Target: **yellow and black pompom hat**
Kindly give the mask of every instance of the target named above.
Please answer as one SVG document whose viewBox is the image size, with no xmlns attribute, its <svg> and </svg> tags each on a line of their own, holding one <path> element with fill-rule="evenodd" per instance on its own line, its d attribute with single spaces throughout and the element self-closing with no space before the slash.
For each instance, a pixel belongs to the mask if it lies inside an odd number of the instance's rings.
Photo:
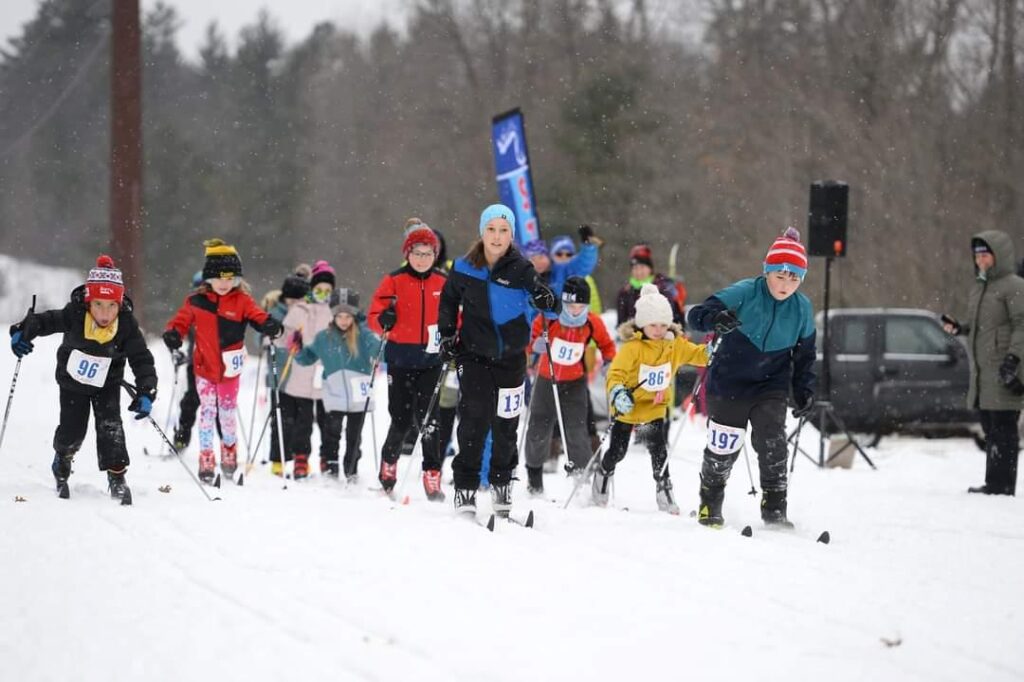
<svg viewBox="0 0 1024 682">
<path fill-rule="evenodd" d="M 202 274 L 204 280 L 223 278 L 239 277 L 243 275 L 241 260 L 235 247 L 227 244 L 223 240 L 214 238 L 204 241 L 205 253 L 205 261 Z"/>
</svg>

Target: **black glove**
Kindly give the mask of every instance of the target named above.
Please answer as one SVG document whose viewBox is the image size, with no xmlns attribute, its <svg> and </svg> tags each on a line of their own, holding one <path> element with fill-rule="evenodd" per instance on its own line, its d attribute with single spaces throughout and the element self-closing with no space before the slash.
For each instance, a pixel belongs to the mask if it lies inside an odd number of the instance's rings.
<svg viewBox="0 0 1024 682">
<path fill-rule="evenodd" d="M 810 415 L 813 409 L 814 403 L 814 393 L 806 393 L 794 398 L 795 406 L 792 413 L 795 418 L 802 419 Z"/>
<path fill-rule="evenodd" d="M 560 302 L 552 290 L 547 286 L 539 282 L 531 296 L 533 305 L 539 310 L 555 312 L 556 313 L 560 312 Z"/>
<path fill-rule="evenodd" d="M 384 331 L 390 331 L 395 325 L 397 321 L 397 313 L 393 304 L 380 313 L 378 317 L 378 323 Z"/>
<path fill-rule="evenodd" d="M 456 356 L 457 352 L 458 339 L 457 335 L 453 334 L 448 336 L 441 336 L 439 343 L 439 352 L 442 362 L 448 362 Z"/>
<path fill-rule="evenodd" d="M 589 225 L 583 224 L 578 229 L 578 233 L 583 244 L 592 243 L 599 247 L 603 245 L 603 241 L 595 235 L 594 230 Z"/>
<path fill-rule="evenodd" d="M 735 312 L 731 310 L 724 310 L 717 313 L 713 320 L 715 332 L 721 335 L 729 334 L 743 323 L 736 317 Z"/>
<path fill-rule="evenodd" d="M 278 320 L 271 316 L 268 317 L 260 329 L 260 333 L 272 339 L 275 339 L 283 333 L 284 329 L 282 325 Z"/>
<path fill-rule="evenodd" d="M 1017 376 L 1017 371 L 1021 360 L 1015 354 L 1007 354 L 999 368 L 999 375 L 1001 383 L 1015 395 L 1024 395 L 1024 384 Z"/>
<path fill-rule="evenodd" d="M 172 355 L 173 365 L 176 369 L 187 364 L 188 364 L 188 358 L 186 354 L 180 350 L 172 351 Z"/>
<path fill-rule="evenodd" d="M 163 340 L 168 349 L 172 352 L 181 348 L 182 344 L 182 339 L 179 333 L 174 329 L 167 329 L 162 336 Z"/>
<path fill-rule="evenodd" d="M 945 325 L 949 325 L 952 329 L 951 331 L 947 330 L 950 333 L 954 335 L 959 335 L 962 330 L 961 326 L 955 318 L 947 314 L 942 314 L 940 317 L 945 329 Z"/>
</svg>

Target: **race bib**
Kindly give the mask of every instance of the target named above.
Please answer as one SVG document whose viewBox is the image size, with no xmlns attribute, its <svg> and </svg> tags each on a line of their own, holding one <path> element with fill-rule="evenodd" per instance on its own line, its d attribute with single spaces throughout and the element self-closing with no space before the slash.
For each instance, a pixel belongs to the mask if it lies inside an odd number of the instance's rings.
<svg viewBox="0 0 1024 682">
<path fill-rule="evenodd" d="M 707 447 L 713 453 L 719 455 L 728 455 L 739 451 L 744 446 L 746 429 L 719 424 L 712 420 L 708 420 Z"/>
<path fill-rule="evenodd" d="M 580 362 L 584 354 L 585 344 L 581 342 L 569 342 L 557 337 L 552 343 L 551 348 L 551 359 L 556 364 L 565 366 L 574 365 Z"/>
<path fill-rule="evenodd" d="M 314 365 L 313 384 L 313 389 L 318 390 L 322 389 L 324 380 L 323 373 L 323 366 L 318 362 Z"/>
<path fill-rule="evenodd" d="M 224 378 L 231 378 L 239 376 L 242 372 L 244 366 L 245 352 L 245 348 L 241 348 L 234 350 L 222 351 L 222 360 L 225 367 Z"/>
<path fill-rule="evenodd" d="M 428 325 L 427 329 L 428 335 L 428 343 L 426 347 L 425 352 L 429 354 L 435 354 L 439 352 L 440 348 L 440 332 L 437 324 Z"/>
<path fill-rule="evenodd" d="M 371 379 L 368 377 L 354 377 L 350 379 L 351 391 L 355 401 L 365 401 L 371 394 Z"/>
<path fill-rule="evenodd" d="M 518 417 L 522 412 L 524 407 L 525 383 L 517 387 L 513 388 L 500 388 L 498 394 L 497 417 L 505 419 L 510 419 Z"/>
<path fill-rule="evenodd" d="M 653 366 L 642 364 L 640 365 L 637 383 L 643 382 L 642 387 L 645 390 L 654 393 L 667 390 L 671 386 L 672 375 L 670 363 L 665 363 L 661 365 Z"/>
<path fill-rule="evenodd" d="M 112 359 L 107 357 L 99 357 L 86 354 L 76 349 L 71 351 L 66 368 L 67 372 L 73 379 L 82 384 L 99 388 L 105 385 Z"/>
</svg>

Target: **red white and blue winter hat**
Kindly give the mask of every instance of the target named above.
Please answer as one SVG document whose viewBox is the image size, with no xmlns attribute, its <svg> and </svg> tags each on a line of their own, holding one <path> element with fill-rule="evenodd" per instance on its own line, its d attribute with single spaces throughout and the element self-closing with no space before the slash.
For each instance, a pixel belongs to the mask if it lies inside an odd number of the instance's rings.
<svg viewBox="0 0 1024 682">
<path fill-rule="evenodd" d="M 122 271 L 116 268 L 113 259 L 107 255 L 100 255 L 96 261 L 96 267 L 89 271 L 86 283 L 86 301 L 99 300 L 113 300 L 122 303 L 124 295 L 124 287 Z"/>
<path fill-rule="evenodd" d="M 788 227 L 784 234 L 776 239 L 769 250 L 764 260 L 763 269 L 765 275 L 771 272 L 788 272 L 797 275 L 801 280 L 806 276 L 808 265 L 806 250 L 800 239 L 800 233 L 795 227 Z"/>
</svg>

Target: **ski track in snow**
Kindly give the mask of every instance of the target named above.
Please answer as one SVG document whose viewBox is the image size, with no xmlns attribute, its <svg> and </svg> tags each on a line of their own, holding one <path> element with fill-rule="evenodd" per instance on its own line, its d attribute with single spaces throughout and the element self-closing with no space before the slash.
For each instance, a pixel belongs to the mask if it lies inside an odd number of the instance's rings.
<svg viewBox="0 0 1024 682">
<path fill-rule="evenodd" d="M 570 485 L 561 475 L 547 475 L 545 499 L 529 499 L 521 483 L 514 494 L 515 514 L 536 510 L 535 529 L 498 522 L 493 533 L 453 516 L 449 483 L 445 505 L 427 503 L 417 480 L 408 482 L 409 506 L 366 489 L 375 483 L 368 419 L 358 485 L 348 486 L 318 477 L 283 485 L 259 461 L 242 488 L 225 479 L 216 502 L 207 502 L 178 462 L 141 454 L 162 447 L 155 430 L 124 412 L 134 506 L 122 508 L 110 500 L 96 462 L 92 428 L 75 462 L 69 502 L 56 499 L 49 470 L 58 409 L 53 373 L 57 338 L 41 339 L 23 364 L 0 461 L 0 543 L 6 579 L 0 583 L 0 680 L 291 680 L 305 676 L 343 680 L 608 680 L 658 678 L 724 680 L 754 675 L 760 680 L 1007 680 L 1024 678 L 1024 656 L 1018 644 L 1024 590 L 1012 570 L 1024 561 L 1024 507 L 1015 499 L 968 496 L 963 491 L 983 477 L 983 456 L 970 441 L 887 438 L 872 453 L 878 472 L 859 459 L 852 470 L 818 470 L 801 457 L 791 480 L 790 508 L 798 533 L 764 531 L 742 461 L 735 467 L 724 505 L 728 527 L 719 531 L 702 528 L 686 515 L 697 506 L 697 473 L 704 426 L 689 422 L 671 466 L 681 517 L 657 513 L 648 456 L 635 445 L 616 473 L 616 497 L 608 510 L 590 506 L 586 487 L 563 512 Z M 166 420 L 172 375 L 167 351 L 153 342 L 163 389 L 153 413 L 161 427 Z M 256 359 L 252 359 L 240 390 L 241 416 L 248 428 Z M 6 349 L 0 355 L 0 379 L 7 388 L 16 361 Z M 377 411 L 377 443 L 383 444 L 387 413 Z M 832 531 L 832 545 L 813 542 L 823 529 Z M 485 519 L 491 505 L 481 493 L 479 517 Z M 380 405 L 386 405 L 386 382 L 379 381 Z M 738 535 L 745 524 L 753 525 L 753 538 Z M 195 445 L 184 457 L 195 468 Z M 807 428 L 805 447 L 817 436 Z"/>
</svg>

